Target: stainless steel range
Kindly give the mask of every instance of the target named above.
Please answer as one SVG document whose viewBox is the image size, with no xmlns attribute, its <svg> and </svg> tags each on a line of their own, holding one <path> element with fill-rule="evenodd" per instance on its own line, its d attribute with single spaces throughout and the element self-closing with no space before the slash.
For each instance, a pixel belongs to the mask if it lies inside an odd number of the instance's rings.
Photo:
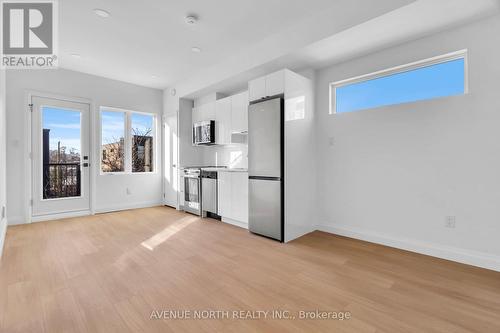
<svg viewBox="0 0 500 333">
<path fill-rule="evenodd" d="M 201 216 L 201 181 L 200 177 L 201 173 L 201 168 L 192 167 L 188 167 L 183 169 L 182 177 L 184 185 L 184 203 L 183 210 L 190 213 Z"/>
<path fill-rule="evenodd" d="M 182 168 L 181 179 L 184 189 L 184 203 L 183 210 L 190 213 L 200 216 L 208 215 L 207 213 L 217 214 L 217 178 L 216 173 L 208 171 L 201 171 L 205 168 L 224 168 L 226 167 L 214 166 L 191 166 Z M 204 193 L 206 198 L 202 198 Z M 205 209 L 202 205 L 205 204 Z"/>
</svg>

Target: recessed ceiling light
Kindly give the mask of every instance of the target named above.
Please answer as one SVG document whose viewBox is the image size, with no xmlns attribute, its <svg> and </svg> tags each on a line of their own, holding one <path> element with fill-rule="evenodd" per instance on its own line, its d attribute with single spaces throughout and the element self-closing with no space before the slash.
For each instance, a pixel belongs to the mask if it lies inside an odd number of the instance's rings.
<svg viewBox="0 0 500 333">
<path fill-rule="evenodd" d="M 101 9 L 97 8 L 93 10 L 96 15 L 101 17 L 106 18 L 110 17 L 111 15 L 108 11 Z"/>
<path fill-rule="evenodd" d="M 199 53 L 202 51 L 201 48 L 197 47 L 193 47 L 191 48 L 192 52 Z"/>
<path fill-rule="evenodd" d="M 80 59 L 81 57 L 81 55 L 80 54 L 72 53 L 71 56 L 76 59 Z"/>
<path fill-rule="evenodd" d="M 156 79 L 159 77 L 155 75 L 152 75 L 151 78 Z"/>
</svg>

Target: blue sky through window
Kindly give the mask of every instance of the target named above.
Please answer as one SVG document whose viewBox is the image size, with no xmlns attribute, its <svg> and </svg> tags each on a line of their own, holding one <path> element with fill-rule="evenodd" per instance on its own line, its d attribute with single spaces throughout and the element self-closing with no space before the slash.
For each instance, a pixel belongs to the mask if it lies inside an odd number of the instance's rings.
<svg viewBox="0 0 500 333">
<path fill-rule="evenodd" d="M 345 85 L 336 88 L 336 112 L 339 113 L 355 111 L 383 106 L 441 97 L 463 94 L 465 90 L 464 69 L 464 58 L 453 60 L 429 66 L 364 81 Z"/>
<path fill-rule="evenodd" d="M 72 149 L 76 150 L 76 152 L 80 153 L 81 145 L 81 121 L 80 112 L 51 107 L 42 107 L 42 119 L 43 129 L 50 129 L 50 138 L 49 142 L 50 150 L 56 150 L 58 146 L 58 142 L 61 142 L 61 147 L 66 147 L 68 152 Z"/>
<path fill-rule="evenodd" d="M 131 116 L 131 121 L 132 135 L 136 134 L 141 135 L 145 135 L 146 133 L 149 137 L 150 136 L 152 135 L 153 123 L 153 116 L 144 114 L 136 113 L 132 113 Z"/>
<path fill-rule="evenodd" d="M 123 112 L 102 111 L 101 115 L 102 131 L 102 144 L 109 144 L 118 142 L 125 137 L 125 113 Z"/>
</svg>

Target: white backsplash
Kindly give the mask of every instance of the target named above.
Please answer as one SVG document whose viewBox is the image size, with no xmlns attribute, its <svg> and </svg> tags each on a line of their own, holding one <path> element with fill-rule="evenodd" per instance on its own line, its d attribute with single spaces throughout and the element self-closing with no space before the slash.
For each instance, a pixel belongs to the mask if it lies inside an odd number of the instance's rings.
<svg viewBox="0 0 500 333">
<path fill-rule="evenodd" d="M 229 145 L 227 146 L 213 146 L 205 147 L 204 156 L 204 165 L 222 166 L 226 166 L 230 168 L 248 168 L 248 145 Z"/>
</svg>

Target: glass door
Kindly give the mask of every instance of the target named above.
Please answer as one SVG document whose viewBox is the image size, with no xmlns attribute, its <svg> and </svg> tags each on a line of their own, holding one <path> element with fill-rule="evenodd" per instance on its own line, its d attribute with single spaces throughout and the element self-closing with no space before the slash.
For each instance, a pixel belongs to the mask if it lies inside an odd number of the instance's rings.
<svg viewBox="0 0 500 333">
<path fill-rule="evenodd" d="M 89 120 L 90 106 L 86 104 L 34 96 L 32 100 L 33 107 L 32 120 L 32 185 L 32 213 L 34 217 L 39 216 L 90 210 L 90 159 Z"/>
</svg>

